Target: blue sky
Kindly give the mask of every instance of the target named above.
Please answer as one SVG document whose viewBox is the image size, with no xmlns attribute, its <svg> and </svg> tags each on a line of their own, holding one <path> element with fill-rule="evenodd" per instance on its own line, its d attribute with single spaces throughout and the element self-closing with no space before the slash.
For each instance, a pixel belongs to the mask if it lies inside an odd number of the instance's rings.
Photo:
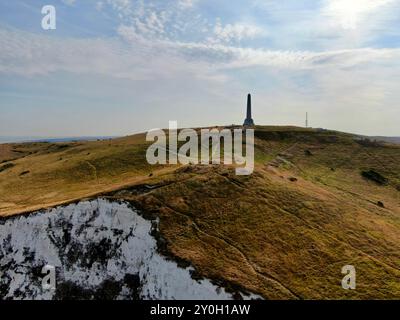
<svg viewBox="0 0 400 320">
<path fill-rule="evenodd" d="M 168 126 L 168 120 L 177 120 L 181 127 L 190 127 L 241 123 L 244 117 L 247 92 L 253 93 L 254 118 L 257 124 L 304 125 L 305 112 L 309 112 L 311 126 L 372 135 L 400 135 L 400 0 L 247 0 L 28 0 L 0 1 L 0 136 L 54 136 L 123 135 Z M 43 30 L 41 8 L 50 4 L 56 7 L 57 30 Z"/>
</svg>

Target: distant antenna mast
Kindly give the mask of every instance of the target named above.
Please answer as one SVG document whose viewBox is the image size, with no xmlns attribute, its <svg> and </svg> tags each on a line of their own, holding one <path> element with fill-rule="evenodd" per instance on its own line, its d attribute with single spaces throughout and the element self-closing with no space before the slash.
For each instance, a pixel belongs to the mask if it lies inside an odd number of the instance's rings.
<svg viewBox="0 0 400 320">
<path fill-rule="evenodd" d="M 305 123 L 307 129 L 308 127 L 308 112 L 306 112 L 306 120 Z"/>
</svg>

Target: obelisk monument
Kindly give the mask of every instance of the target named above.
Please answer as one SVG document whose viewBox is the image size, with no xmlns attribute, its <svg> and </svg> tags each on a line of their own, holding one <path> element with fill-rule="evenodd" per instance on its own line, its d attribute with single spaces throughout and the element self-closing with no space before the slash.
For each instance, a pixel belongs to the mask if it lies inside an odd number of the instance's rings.
<svg viewBox="0 0 400 320">
<path fill-rule="evenodd" d="M 251 94 L 248 94 L 247 101 L 247 113 L 246 118 L 244 122 L 243 126 L 254 126 L 254 122 L 252 118 L 252 113 L 251 106 L 252 108 L 251 101 Z"/>
</svg>

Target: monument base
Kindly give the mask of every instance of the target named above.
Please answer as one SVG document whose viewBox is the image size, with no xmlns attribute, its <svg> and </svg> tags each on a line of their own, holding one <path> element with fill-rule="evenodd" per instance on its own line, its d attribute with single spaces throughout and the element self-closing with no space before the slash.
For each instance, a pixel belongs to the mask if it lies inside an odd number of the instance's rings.
<svg viewBox="0 0 400 320">
<path fill-rule="evenodd" d="M 253 119 L 249 118 L 251 119 L 245 119 L 243 126 L 253 126 L 255 125 Z"/>
</svg>

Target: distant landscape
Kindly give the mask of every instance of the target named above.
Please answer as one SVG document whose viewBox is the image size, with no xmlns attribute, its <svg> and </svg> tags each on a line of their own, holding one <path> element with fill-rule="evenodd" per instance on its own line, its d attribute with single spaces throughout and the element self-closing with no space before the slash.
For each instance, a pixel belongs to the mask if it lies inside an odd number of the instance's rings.
<svg viewBox="0 0 400 320">
<path fill-rule="evenodd" d="M 9 143 L 33 142 L 60 142 L 83 141 L 87 141 L 104 140 L 108 139 L 117 138 L 114 136 L 99 136 L 91 137 L 87 136 L 75 137 L 42 137 L 22 136 L 0 136 L 0 144 Z"/>
<path fill-rule="evenodd" d="M 23 137 L 17 136 L 0 136 L 0 144 L 5 143 L 33 142 L 47 142 L 52 143 L 61 142 L 84 141 L 91 141 L 113 139 L 118 137 L 115 136 L 89 136 L 67 137 L 27 137 L 21 136 Z M 373 136 L 361 136 L 360 137 L 374 141 L 378 141 L 391 143 L 400 144 L 400 137 L 395 137 Z"/>
<path fill-rule="evenodd" d="M 77 249 L 84 258 L 105 267 L 103 260 L 121 254 L 121 259 L 127 259 L 126 253 L 115 252 L 115 247 L 104 243 L 110 236 L 102 231 L 104 238 L 93 238 L 94 243 L 84 243 L 80 240 L 82 228 L 114 228 L 121 228 L 120 224 L 113 226 L 105 222 L 97 227 L 84 217 L 114 214 L 105 207 L 81 211 L 88 203 L 73 205 L 84 200 L 103 199 L 119 203 L 128 203 L 133 210 L 154 223 L 159 220 L 156 235 L 158 250 L 178 263 L 181 268 L 193 268 L 195 278 L 208 279 L 237 297 L 250 294 L 267 299 L 400 299 L 400 167 L 400 146 L 387 143 L 378 143 L 342 132 L 291 127 L 255 126 L 256 169 L 251 176 L 235 176 L 234 167 L 221 165 L 203 166 L 199 165 L 151 166 L 146 162 L 145 152 L 149 144 L 143 134 L 108 140 L 53 143 L 0 144 L 0 216 L 4 217 L 0 225 L 11 220 L 25 225 L 23 214 L 56 207 L 60 215 L 76 212 L 77 217 L 61 224 L 64 231 L 56 236 L 48 234 L 56 251 L 63 252 L 62 248 L 71 248 L 61 257 L 65 274 L 74 269 L 88 272 L 87 265 L 73 255 Z M 358 277 L 357 290 L 344 291 L 340 284 L 342 278 L 341 269 L 346 264 L 356 265 Z M 69 283 L 66 278 L 55 297 L 84 298 L 85 288 L 76 289 L 82 282 Z M 108 292 L 108 299 L 117 298 L 126 282 L 114 278 L 118 290 Z M 22 287 L 13 293 L 3 289 L 3 295 L 26 297 L 29 292 Z M 31 242 L 28 231 L 19 235 L 19 240 L 12 247 Z M 102 286 L 90 288 L 95 296 L 103 296 Z M 0 269 L 7 270 L 10 260 L 1 259 Z M 7 288 L 11 277 L 3 279 L 3 288 Z M 23 261 L 33 256 L 28 249 L 23 257 Z M 135 289 L 130 296 L 146 294 Z M 44 245 L 39 243 L 31 250 L 38 250 Z"/>
<path fill-rule="evenodd" d="M 369 139 L 374 140 L 387 142 L 392 143 L 400 144 L 400 137 L 386 137 L 378 136 L 374 136 L 372 137 L 368 137 Z"/>
</svg>

